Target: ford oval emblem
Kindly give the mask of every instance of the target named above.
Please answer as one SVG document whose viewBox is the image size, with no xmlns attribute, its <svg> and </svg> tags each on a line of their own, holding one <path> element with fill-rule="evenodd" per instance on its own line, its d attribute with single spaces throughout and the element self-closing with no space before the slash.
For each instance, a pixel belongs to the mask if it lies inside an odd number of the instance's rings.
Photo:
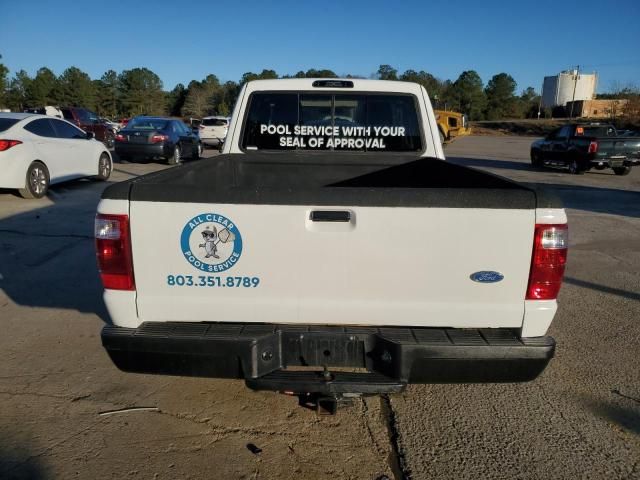
<svg viewBox="0 0 640 480">
<path fill-rule="evenodd" d="M 495 283 L 500 281 L 504 279 L 504 275 L 498 272 L 494 271 L 480 271 L 474 273 L 470 275 L 471 280 L 475 282 L 484 283 Z"/>
</svg>

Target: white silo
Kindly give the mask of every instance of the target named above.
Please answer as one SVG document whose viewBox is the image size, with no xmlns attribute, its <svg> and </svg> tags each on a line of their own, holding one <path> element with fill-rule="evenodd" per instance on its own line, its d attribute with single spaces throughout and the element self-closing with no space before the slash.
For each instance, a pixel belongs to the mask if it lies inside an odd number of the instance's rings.
<svg viewBox="0 0 640 480">
<path fill-rule="evenodd" d="M 565 106 L 567 102 L 574 100 L 593 100 L 597 84 L 597 73 L 588 74 L 582 73 L 576 70 L 571 70 L 562 72 L 556 76 L 548 76 L 544 78 L 542 100 L 542 106 L 552 108 L 558 106 Z"/>
</svg>

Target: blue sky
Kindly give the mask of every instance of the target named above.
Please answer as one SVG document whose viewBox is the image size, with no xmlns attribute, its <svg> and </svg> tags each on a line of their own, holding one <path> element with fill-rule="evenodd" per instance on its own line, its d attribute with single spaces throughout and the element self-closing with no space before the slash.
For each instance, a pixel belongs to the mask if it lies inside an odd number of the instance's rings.
<svg viewBox="0 0 640 480">
<path fill-rule="evenodd" d="M 59 0 L 55 2 L 0 0 L 2 15 L 0 34 L 0 59 L 12 73 L 23 68 L 32 75 L 43 65 L 60 74 L 68 66 L 76 66 L 98 79 L 109 68 L 117 71 L 144 66 L 158 73 L 168 91 L 176 85 L 214 73 L 223 81 L 239 79 L 244 72 L 273 68 L 280 75 L 315 68 L 329 68 L 340 74 L 372 75 L 380 64 L 390 64 L 401 72 L 407 69 L 425 70 L 440 78 L 455 80 L 462 71 L 474 68 L 486 83 L 495 73 L 508 72 L 518 82 L 518 92 L 530 85 L 539 91 L 543 77 L 579 64 L 587 72 L 597 71 L 600 77 L 598 92 L 609 91 L 614 84 L 640 86 L 640 0 L 560 2 L 482 1 L 434 2 L 420 1 L 252 1 L 226 2 L 193 0 L 173 1 L 87 2 Z"/>
</svg>

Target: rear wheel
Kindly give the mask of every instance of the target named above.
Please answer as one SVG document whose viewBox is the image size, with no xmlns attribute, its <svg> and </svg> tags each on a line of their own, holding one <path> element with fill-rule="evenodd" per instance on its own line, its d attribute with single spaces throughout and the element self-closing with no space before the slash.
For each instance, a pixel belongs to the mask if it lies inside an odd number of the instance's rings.
<svg viewBox="0 0 640 480">
<path fill-rule="evenodd" d="M 102 153 L 99 159 L 98 164 L 98 174 L 96 177 L 98 180 L 105 181 L 109 178 L 112 170 L 112 165 L 110 157 L 107 153 Z"/>
<path fill-rule="evenodd" d="M 172 165 L 176 165 L 180 163 L 181 157 L 181 150 L 179 145 L 175 145 L 173 154 L 172 156 L 168 158 L 168 164 Z"/>
<path fill-rule="evenodd" d="M 440 129 L 439 131 L 439 136 L 441 144 L 444 145 L 445 139 L 445 137 L 442 131 Z"/>
<path fill-rule="evenodd" d="M 109 131 L 105 135 L 104 145 L 109 149 L 113 149 L 115 141 L 115 137 L 113 133 Z"/>
<path fill-rule="evenodd" d="M 538 168 L 543 166 L 543 162 L 542 160 L 541 153 L 537 150 L 532 150 L 530 154 L 531 161 L 531 165 L 534 167 Z"/>
<path fill-rule="evenodd" d="M 197 159 L 201 158 L 203 151 L 203 145 L 200 143 L 199 142 L 193 154 L 192 159 Z"/>
<path fill-rule="evenodd" d="M 25 188 L 19 190 L 20 195 L 24 198 L 32 199 L 37 198 L 41 198 L 47 193 L 50 182 L 50 176 L 47 168 L 42 162 L 33 162 L 28 168 L 25 181 Z"/>
<path fill-rule="evenodd" d="M 614 167 L 613 170 L 616 175 L 621 176 L 627 175 L 630 173 L 631 169 L 631 167 L 629 166 L 625 166 L 621 167 Z"/>
</svg>

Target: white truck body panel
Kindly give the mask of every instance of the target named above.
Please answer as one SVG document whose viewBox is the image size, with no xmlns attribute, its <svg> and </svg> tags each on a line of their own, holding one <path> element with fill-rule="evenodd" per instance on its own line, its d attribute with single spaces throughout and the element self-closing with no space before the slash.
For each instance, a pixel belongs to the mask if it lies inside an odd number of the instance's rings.
<svg viewBox="0 0 640 480">
<path fill-rule="evenodd" d="M 529 270 L 534 220 L 534 210 L 353 207 L 324 207 L 264 205 L 222 205 L 143 202 L 132 202 L 131 207 L 132 241 L 139 321 L 195 321 L 223 319 L 228 322 L 241 322 L 476 327 L 521 327 L 524 313 L 524 297 Z M 184 259 L 177 234 L 189 219 L 203 212 L 219 213 L 232 220 L 242 234 L 243 250 L 241 258 L 231 271 L 220 274 L 200 272 Z M 210 288 L 168 286 L 167 275 L 227 275 L 258 277 L 261 283 L 255 288 Z M 308 222 L 310 210 L 346 210 L 352 210 L 352 221 L 346 224 Z M 500 271 L 506 278 L 500 283 L 484 284 L 471 281 L 470 274 L 484 270 Z M 164 212 L 162 220 L 145 226 L 142 219 L 154 218 L 159 210 Z"/>
</svg>

